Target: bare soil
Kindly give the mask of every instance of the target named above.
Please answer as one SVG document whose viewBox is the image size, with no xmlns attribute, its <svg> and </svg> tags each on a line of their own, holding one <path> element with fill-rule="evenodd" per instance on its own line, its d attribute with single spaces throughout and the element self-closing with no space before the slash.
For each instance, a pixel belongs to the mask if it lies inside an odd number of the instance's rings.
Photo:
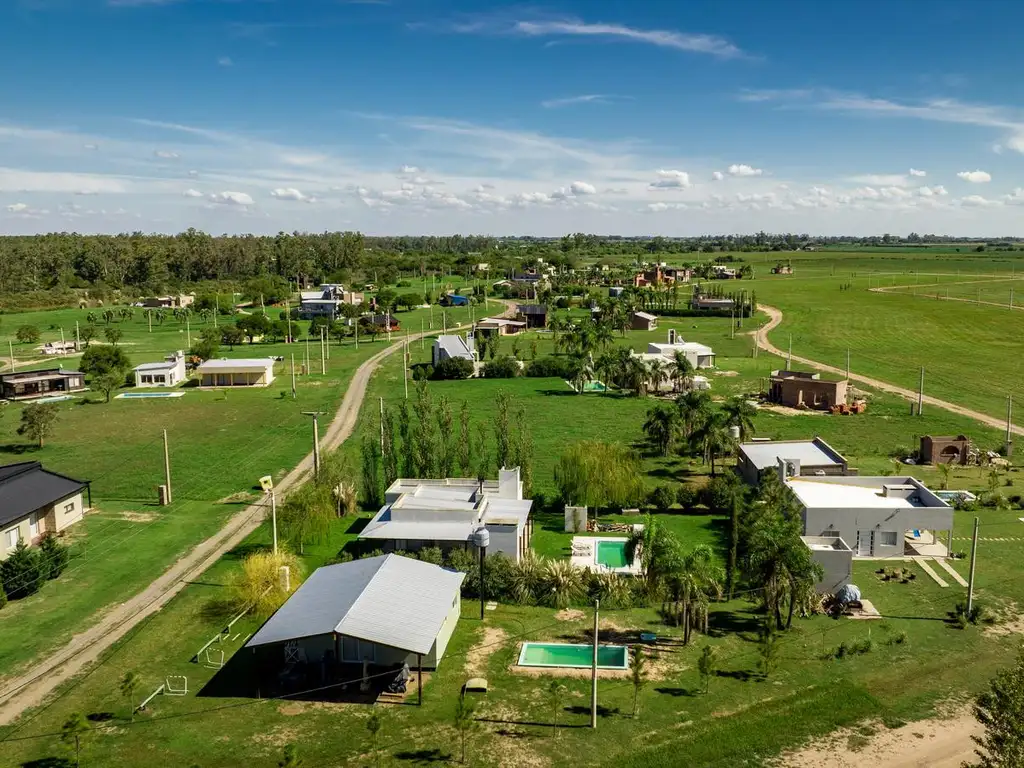
<svg viewBox="0 0 1024 768">
<path fill-rule="evenodd" d="M 487 661 L 491 654 L 500 648 L 507 635 L 503 628 L 486 626 L 480 641 L 467 654 L 465 668 L 468 676 L 482 676 L 486 674 Z"/>
</svg>

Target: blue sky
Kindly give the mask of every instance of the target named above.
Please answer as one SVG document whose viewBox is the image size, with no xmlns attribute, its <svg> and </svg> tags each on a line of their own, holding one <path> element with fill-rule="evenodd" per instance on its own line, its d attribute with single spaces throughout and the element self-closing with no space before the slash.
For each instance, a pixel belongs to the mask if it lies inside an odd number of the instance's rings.
<svg viewBox="0 0 1024 768">
<path fill-rule="evenodd" d="M 0 44 L 9 65 L 0 83 L 0 232 L 81 231 L 179 231 L 192 225 L 213 232 L 265 232 L 356 228 L 368 233 L 475 233 L 559 235 L 569 231 L 676 235 L 764 230 L 834 233 L 1024 234 L 1024 85 L 1018 75 L 1024 4 L 1007 1 L 806 2 L 602 0 L 511 5 L 451 0 L 5 0 L 0 6 Z"/>
</svg>

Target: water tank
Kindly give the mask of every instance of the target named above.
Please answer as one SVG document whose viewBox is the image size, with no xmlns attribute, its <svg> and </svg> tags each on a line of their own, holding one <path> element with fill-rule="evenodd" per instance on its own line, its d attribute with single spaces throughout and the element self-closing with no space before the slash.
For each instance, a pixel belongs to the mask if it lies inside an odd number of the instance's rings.
<svg viewBox="0 0 1024 768">
<path fill-rule="evenodd" d="M 739 426 L 733 425 L 729 427 L 729 433 L 732 438 L 736 440 L 740 440 L 740 430 Z"/>
<path fill-rule="evenodd" d="M 484 527 L 482 526 L 473 532 L 473 541 L 474 545 L 481 549 L 487 548 L 489 545 L 489 531 Z"/>
</svg>

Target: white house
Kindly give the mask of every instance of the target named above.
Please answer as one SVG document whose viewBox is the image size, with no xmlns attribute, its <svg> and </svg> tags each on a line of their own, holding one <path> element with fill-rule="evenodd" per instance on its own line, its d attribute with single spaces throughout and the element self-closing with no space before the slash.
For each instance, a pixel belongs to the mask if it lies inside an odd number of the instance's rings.
<svg viewBox="0 0 1024 768">
<path fill-rule="evenodd" d="M 474 338 L 471 332 L 464 337 L 457 335 L 440 335 L 434 340 L 432 350 L 432 364 L 435 366 L 446 359 L 459 358 L 474 362 L 476 358 Z"/>
<path fill-rule="evenodd" d="M 821 438 L 816 436 L 811 440 L 757 440 L 739 445 L 736 469 L 748 484 L 755 486 L 760 484 L 763 471 L 770 470 L 779 473 L 779 479 L 784 481 L 794 476 L 857 475 L 857 470 L 849 467 L 846 459 Z"/>
<path fill-rule="evenodd" d="M 647 356 L 659 355 L 667 362 L 672 362 L 676 352 L 682 352 L 690 363 L 696 369 L 715 367 L 715 354 L 712 348 L 706 345 L 695 342 L 687 342 L 677 336 L 675 329 L 668 329 L 667 343 L 648 343 Z"/>
<path fill-rule="evenodd" d="M 201 387 L 267 386 L 274 381 L 274 360 L 270 357 L 251 359 L 212 359 L 204 362 L 196 369 L 200 376 L 200 383 Z"/>
<path fill-rule="evenodd" d="M 461 587 L 465 574 L 414 559 L 393 554 L 377 556 L 318 568 L 244 646 L 253 649 L 267 648 L 285 663 L 330 666 L 339 663 L 367 663 L 379 666 L 402 666 L 436 668 L 459 620 L 461 609 Z"/>
<path fill-rule="evenodd" d="M 805 536 L 839 538 L 848 543 L 857 557 L 903 557 L 906 544 L 932 540 L 938 542 L 937 531 L 949 532 L 953 524 L 953 508 L 913 477 L 867 476 L 796 476 L 785 481 L 800 504 Z"/>
<path fill-rule="evenodd" d="M 185 357 L 183 351 L 179 350 L 175 353 L 167 356 L 163 362 L 141 364 L 134 369 L 135 387 L 152 387 L 175 386 L 183 382 L 186 377 Z"/>
<path fill-rule="evenodd" d="M 532 532 L 530 516 L 532 501 L 523 498 L 519 467 L 500 470 L 498 481 L 480 481 L 468 478 L 430 479 L 398 479 L 386 490 L 386 503 L 359 534 L 359 540 L 379 540 L 386 550 L 416 551 L 424 547 L 435 546 L 448 550 L 458 547 L 471 548 L 475 531 L 485 526 L 489 534 L 488 554 L 500 552 L 517 562 L 528 551 Z"/>
</svg>

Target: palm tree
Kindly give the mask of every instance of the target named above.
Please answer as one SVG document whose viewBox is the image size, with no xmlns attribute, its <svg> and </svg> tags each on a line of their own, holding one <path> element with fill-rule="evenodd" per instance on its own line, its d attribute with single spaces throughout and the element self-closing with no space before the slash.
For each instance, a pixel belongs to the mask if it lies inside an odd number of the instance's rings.
<svg viewBox="0 0 1024 768">
<path fill-rule="evenodd" d="M 680 412 L 683 424 L 683 436 L 689 442 L 697 430 L 708 418 L 711 412 L 711 401 L 710 396 L 706 391 L 696 390 L 689 390 L 676 399 L 676 405 Z"/>
<path fill-rule="evenodd" d="M 712 413 L 692 435 L 692 439 L 700 447 L 704 462 L 709 462 L 711 466 L 711 477 L 716 476 L 716 469 L 715 458 L 735 449 L 735 441 L 729 433 L 729 426 L 723 413 L 720 411 Z"/>
<path fill-rule="evenodd" d="M 768 509 L 752 526 L 747 543 L 747 569 L 748 579 L 759 587 L 768 617 L 776 628 L 790 628 L 798 598 L 808 583 L 814 585 L 821 577 L 822 567 L 812 560 L 809 549 L 804 545 L 800 537 L 802 530 L 801 521 L 795 516 L 787 516 L 779 510 Z M 786 621 L 782 622 L 782 607 L 788 597 L 788 615 Z"/>
<path fill-rule="evenodd" d="M 604 319 L 595 326 L 594 338 L 597 345 L 603 350 L 613 341 L 613 329 Z"/>
<path fill-rule="evenodd" d="M 739 440 L 744 443 L 756 430 L 753 420 L 757 412 L 755 407 L 742 395 L 736 395 L 728 400 L 722 407 L 730 426 L 735 426 L 739 428 Z"/>
<path fill-rule="evenodd" d="M 941 489 L 947 491 L 952 468 L 951 464 L 947 463 L 939 463 L 937 466 L 941 481 Z"/>
<path fill-rule="evenodd" d="M 587 382 L 593 379 L 593 371 L 588 358 L 580 355 L 573 358 L 570 364 L 570 382 L 577 394 L 583 394 Z"/>
<path fill-rule="evenodd" d="M 676 350 L 670 363 L 671 367 L 672 377 L 676 391 L 683 390 L 688 390 L 695 370 L 693 365 L 683 350 Z"/>
<path fill-rule="evenodd" d="M 676 615 L 684 630 L 684 645 L 689 643 L 693 629 L 700 625 L 706 632 L 708 615 L 709 595 L 721 596 L 724 575 L 721 568 L 716 562 L 714 553 L 709 545 L 699 545 L 682 557 L 674 571 L 669 574 L 668 587 L 673 597 L 673 601 L 678 608 Z"/>
<path fill-rule="evenodd" d="M 657 447 L 663 457 L 668 457 L 677 438 L 680 430 L 680 416 L 677 408 L 667 404 L 659 403 L 647 411 L 647 420 L 642 427 L 649 441 Z"/>
<path fill-rule="evenodd" d="M 650 371 L 640 358 L 629 355 L 621 361 L 621 379 L 624 387 L 632 391 L 635 396 L 646 396 L 650 375 Z"/>
<path fill-rule="evenodd" d="M 661 385 L 667 377 L 667 372 L 665 364 L 658 360 L 653 360 L 647 365 L 650 379 L 651 389 L 656 393 L 660 391 Z"/>
</svg>

